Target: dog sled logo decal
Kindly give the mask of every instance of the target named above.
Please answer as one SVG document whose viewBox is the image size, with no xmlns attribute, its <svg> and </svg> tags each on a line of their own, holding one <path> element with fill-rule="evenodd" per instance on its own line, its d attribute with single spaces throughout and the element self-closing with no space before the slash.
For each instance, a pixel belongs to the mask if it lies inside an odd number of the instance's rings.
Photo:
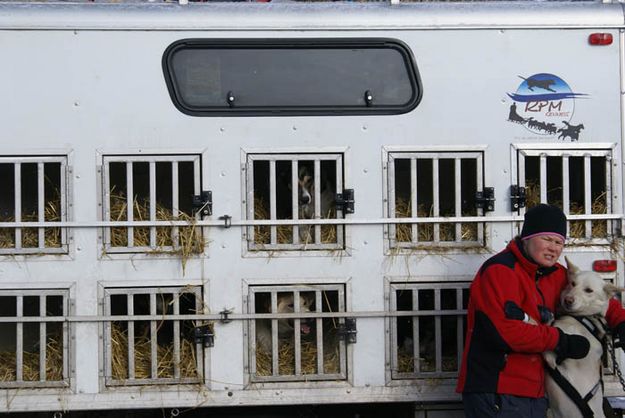
<svg viewBox="0 0 625 418">
<path fill-rule="evenodd" d="M 578 141 L 581 131 L 584 127 L 583 123 L 576 124 L 570 123 L 573 117 L 575 105 L 575 99 L 587 96 L 586 94 L 573 92 L 567 83 L 556 75 L 545 73 L 539 73 L 528 77 L 518 76 L 523 80 L 515 92 L 507 94 L 513 101 L 509 109 L 508 121 L 524 125 L 524 127 L 535 134 L 546 136 L 557 135 L 558 139 L 565 140 Z"/>
</svg>

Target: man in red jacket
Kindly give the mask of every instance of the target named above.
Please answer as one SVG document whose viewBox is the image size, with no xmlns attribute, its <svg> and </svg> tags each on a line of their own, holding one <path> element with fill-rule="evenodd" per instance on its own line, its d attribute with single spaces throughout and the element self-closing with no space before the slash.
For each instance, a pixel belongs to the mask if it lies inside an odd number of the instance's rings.
<svg viewBox="0 0 625 418">
<path fill-rule="evenodd" d="M 506 249 L 487 260 L 480 268 L 471 286 L 468 310 L 468 327 L 457 389 L 463 396 L 466 418 L 485 418 L 489 417 L 508 418 L 542 418 L 546 416 L 547 402 L 544 396 L 544 374 L 542 352 L 554 351 L 560 360 L 568 358 L 581 359 L 589 352 L 589 342 L 584 336 L 567 334 L 549 324 L 558 305 L 560 292 L 566 285 L 566 269 L 556 262 L 562 253 L 566 236 L 566 218 L 563 212 L 555 206 L 541 204 L 530 209 L 526 213 L 521 235 L 509 243 Z M 618 300 L 611 299 L 606 318 L 625 342 L 625 311 Z"/>
</svg>

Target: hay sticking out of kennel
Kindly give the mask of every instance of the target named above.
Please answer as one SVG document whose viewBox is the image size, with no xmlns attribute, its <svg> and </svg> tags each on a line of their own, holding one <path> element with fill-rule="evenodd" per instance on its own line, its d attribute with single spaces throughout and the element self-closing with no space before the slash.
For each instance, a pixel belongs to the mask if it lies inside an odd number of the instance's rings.
<svg viewBox="0 0 625 418">
<path fill-rule="evenodd" d="M 395 201 L 395 218 L 408 218 L 412 217 L 412 205 L 410 200 L 398 197 Z M 434 223 L 423 223 L 417 225 L 417 241 L 422 242 L 432 242 L 434 239 Z M 477 223 L 461 223 L 461 241 L 476 241 L 478 234 Z M 412 224 L 396 224 L 396 234 L 395 239 L 399 242 L 412 242 Z M 456 241 L 455 230 L 455 223 L 439 223 L 440 241 Z M 417 205 L 417 217 L 422 218 L 433 217 L 431 206 L 429 209 L 423 204 Z"/>
<path fill-rule="evenodd" d="M 44 208 L 44 222 L 57 222 L 61 221 L 60 208 L 60 199 L 57 194 L 53 199 L 46 201 Z M 21 228 L 21 244 L 22 248 L 35 248 L 39 247 L 39 228 Z M 46 227 L 44 231 L 44 246 L 47 248 L 60 248 L 62 245 L 61 228 L 55 227 Z M 15 239 L 15 228 L 0 228 L 0 248 L 15 248 L 16 244 Z M 30 212 L 32 213 L 22 215 L 21 222 L 38 222 L 39 218 L 37 212 Z M 7 216 L 9 217 L 0 218 L 0 222 L 16 222 L 15 216 Z"/>
<path fill-rule="evenodd" d="M 46 372 L 45 381 L 63 381 L 63 338 L 61 334 L 50 334 L 47 336 L 46 351 Z M 22 380 L 26 382 L 36 382 L 40 381 L 40 355 L 39 351 L 32 352 L 28 351 L 23 351 L 22 356 Z M 0 382 L 14 382 L 17 378 L 17 364 L 16 351 L 0 351 Z"/>
<path fill-rule="evenodd" d="M 276 227 L 277 241 L 278 244 L 293 244 L 293 226 L 289 225 L 279 225 Z M 271 226 L 257 226 L 254 227 L 254 244 L 271 244 Z M 254 198 L 254 220 L 265 220 L 270 219 L 270 212 L 264 200 L 259 198 Z M 336 225 L 321 225 L 321 243 L 337 243 L 337 229 Z M 308 231 L 304 235 L 308 238 L 300 244 L 314 244 L 314 226 L 311 225 L 299 226 L 300 231 Z M 323 219 L 336 219 L 336 210 L 333 208 L 323 215 Z"/>
<path fill-rule="evenodd" d="M 128 332 L 118 323 L 112 323 L 111 328 L 111 364 L 112 378 L 116 380 L 128 379 Z M 151 341 L 149 335 L 136 335 L 134 342 L 134 367 L 135 371 L 134 379 L 151 379 Z M 180 361 L 178 365 L 181 378 L 198 378 L 196 347 L 194 341 L 180 338 Z M 175 364 L 173 344 L 165 346 L 157 344 L 157 378 L 174 378 L 174 368 Z M 135 329 L 135 333 L 140 330 Z"/>
<path fill-rule="evenodd" d="M 178 238 L 178 246 L 174 248 L 174 227 L 156 227 L 156 247 L 150 252 L 157 253 L 165 253 L 181 255 L 184 264 L 193 254 L 203 254 L 205 247 L 205 242 L 202 237 L 201 230 L 196 224 L 195 218 L 183 212 L 179 212 L 178 216 L 173 216 L 172 210 L 156 203 L 156 221 L 187 221 L 190 226 L 177 227 L 176 234 Z M 128 202 L 126 196 L 122 193 L 111 190 L 110 201 L 110 221 L 127 221 L 127 208 Z M 150 221 L 150 207 L 148 201 L 140 200 L 135 197 L 133 204 L 133 221 Z M 112 227 L 110 231 L 111 247 L 128 247 L 128 229 L 124 227 Z M 150 247 L 150 227 L 133 227 L 133 238 L 135 247 Z"/>
<path fill-rule="evenodd" d="M 591 233 L 591 237 L 586 237 L 585 224 L 587 222 L 583 221 L 569 221 L 569 238 L 608 238 L 607 221 L 603 220 L 592 221 Z M 526 182 L 526 210 L 541 203 L 540 198 L 540 184 L 536 181 L 531 180 Z M 603 192 L 595 197 L 591 204 L 591 214 L 607 214 L 607 193 Z M 585 212 L 583 203 L 571 201 L 569 205 L 569 215 L 583 215 Z M 562 200 L 557 200 L 549 203 L 562 208 Z"/>
<path fill-rule="evenodd" d="M 295 374 L 295 349 L 294 342 L 281 340 L 278 349 L 278 374 L 286 376 Z M 301 357 L 301 373 L 304 375 L 321 374 L 321 371 L 317 370 L 317 359 L 318 351 L 315 342 L 309 341 L 301 341 L 300 347 Z M 340 372 L 340 361 L 338 340 L 332 344 L 324 343 L 323 362 L 323 374 L 336 374 Z M 256 376 L 272 376 L 272 353 L 264 350 L 259 346 L 256 347 Z"/>
</svg>

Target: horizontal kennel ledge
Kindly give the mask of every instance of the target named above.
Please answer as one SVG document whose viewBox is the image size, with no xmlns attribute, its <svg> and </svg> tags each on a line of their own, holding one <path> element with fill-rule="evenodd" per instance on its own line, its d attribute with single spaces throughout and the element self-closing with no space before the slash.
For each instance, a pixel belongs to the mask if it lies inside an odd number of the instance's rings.
<svg viewBox="0 0 625 418">
<path fill-rule="evenodd" d="M 187 408 L 215 406 L 266 405 L 325 404 L 384 402 L 405 402 L 407 398 L 413 401 L 460 401 L 459 395 L 455 394 L 452 386 L 442 387 L 434 382 L 427 385 L 412 385 L 389 387 L 345 387 L 317 388 L 311 386 L 319 383 L 313 382 L 306 389 L 306 396 L 302 396 L 302 388 L 286 388 L 284 383 L 273 388 L 250 387 L 251 390 L 223 390 L 211 391 L 197 385 L 185 391 L 182 386 L 169 389 L 160 387 L 158 391 L 144 388 L 140 391 L 124 391 L 125 388 L 111 389 L 106 393 L 88 394 L 75 393 L 70 396 L 60 396 L 56 393 L 37 396 L 35 402 L 31 391 L 22 391 L 0 399 L 0 411 L 8 411 L 103 410 L 110 409 L 112 404 L 119 409 L 133 409 L 145 407 L 154 408 Z"/>
<path fill-rule="evenodd" d="M 190 226 L 208 227 L 253 226 L 294 225 L 361 225 L 429 223 L 476 223 L 521 222 L 525 219 L 521 216 L 469 216 L 465 217 L 446 217 L 410 218 L 406 217 L 398 218 L 346 219 L 304 219 L 294 220 L 290 219 L 280 220 L 233 220 L 229 217 L 229 221 L 219 220 L 203 220 L 194 222 L 184 221 L 120 221 L 108 222 L 104 221 L 82 222 L 0 222 L 0 228 L 33 228 L 42 227 L 51 228 L 56 227 L 79 228 L 126 227 L 146 227 L 153 226 L 157 227 Z M 625 220 L 625 214 L 589 214 L 587 215 L 567 215 L 567 220 L 571 221 L 584 220 Z"/>
</svg>

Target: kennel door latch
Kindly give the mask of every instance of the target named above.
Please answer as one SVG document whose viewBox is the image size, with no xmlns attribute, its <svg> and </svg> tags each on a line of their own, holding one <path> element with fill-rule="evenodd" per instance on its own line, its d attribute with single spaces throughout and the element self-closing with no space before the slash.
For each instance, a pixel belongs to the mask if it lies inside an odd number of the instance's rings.
<svg viewBox="0 0 625 418">
<path fill-rule="evenodd" d="M 195 344 L 201 344 L 205 347 L 214 347 L 214 333 L 211 325 L 207 324 L 205 325 L 197 326 L 194 330 Z"/>
<path fill-rule="evenodd" d="M 521 208 L 524 208 L 526 205 L 526 187 L 521 187 L 517 185 L 511 185 L 510 189 L 511 209 L 513 211 L 517 211 Z"/>
<path fill-rule="evenodd" d="M 484 209 L 484 212 L 490 212 L 495 210 L 494 206 L 495 206 L 494 187 L 484 187 L 483 191 L 477 191 L 475 195 L 475 200 L 476 208 Z"/>
<path fill-rule="evenodd" d="M 340 323 L 337 328 L 337 333 L 339 337 L 349 344 L 356 343 L 357 341 L 357 335 L 356 318 L 349 317 L 344 319 L 344 323 Z"/>
<path fill-rule="evenodd" d="M 344 189 L 342 194 L 337 192 L 335 202 L 337 210 L 341 210 L 345 214 L 354 214 L 354 189 Z"/>
<path fill-rule="evenodd" d="M 212 215 L 213 206 L 212 195 L 212 191 L 202 191 L 200 195 L 194 195 L 192 201 L 192 205 L 195 211 L 200 212 L 201 216 L 208 216 Z"/>
</svg>

